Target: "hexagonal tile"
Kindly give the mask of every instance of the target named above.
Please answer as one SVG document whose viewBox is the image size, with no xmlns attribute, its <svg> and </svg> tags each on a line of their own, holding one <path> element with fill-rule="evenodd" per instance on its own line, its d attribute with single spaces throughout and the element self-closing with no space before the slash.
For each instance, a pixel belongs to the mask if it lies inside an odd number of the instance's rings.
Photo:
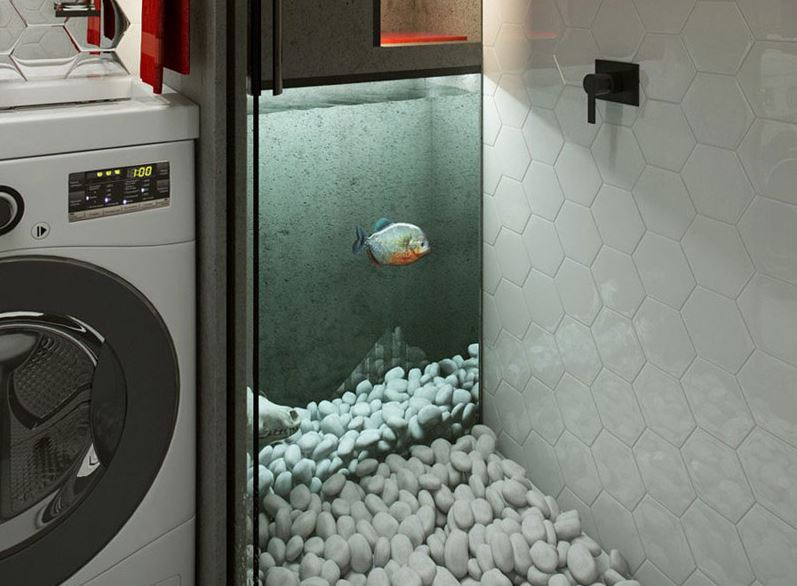
<svg viewBox="0 0 797 586">
<path fill-rule="evenodd" d="M 680 377 L 694 358 L 695 352 L 679 313 L 657 301 L 648 297 L 638 311 L 633 320 L 638 335 L 648 360 L 674 376 Z"/>
<path fill-rule="evenodd" d="M 523 26 L 517 24 L 503 23 L 498 33 L 495 44 L 495 52 L 498 65 L 502 73 L 518 74 L 522 74 L 528 61 L 529 50 L 528 49 L 528 41 Z"/>
<path fill-rule="evenodd" d="M 568 431 L 564 432 L 554 447 L 566 485 L 579 497 L 587 503 L 593 502 L 602 489 L 594 461 L 588 447 Z"/>
<path fill-rule="evenodd" d="M 11 81 L 24 81 L 24 77 L 10 58 L 5 55 L 0 55 L 0 82 Z"/>
<path fill-rule="evenodd" d="M 684 37 L 686 45 L 699 71 L 715 73 L 735 74 L 753 42 L 752 35 L 735 3 L 723 2 L 698 2 L 688 20 L 684 29 Z"/>
<path fill-rule="evenodd" d="M 575 144 L 567 143 L 558 158 L 555 169 L 566 198 L 572 201 L 588 206 L 592 203 L 601 185 L 602 180 L 589 149 Z"/>
<path fill-rule="evenodd" d="M 797 287 L 759 274 L 754 277 L 744 290 L 738 301 L 743 317 L 758 348 L 793 365 L 797 366 L 797 314 Z"/>
<path fill-rule="evenodd" d="M 797 550 L 797 531 L 767 511 L 763 507 L 756 505 L 738 525 L 739 533 L 756 576 L 766 584 L 781 586 L 788 586 L 797 572 L 797 558 L 792 553 Z"/>
<path fill-rule="evenodd" d="M 683 515 L 682 522 L 697 565 L 701 570 L 719 584 L 730 586 L 748 586 L 754 578 L 741 542 L 733 525 L 701 501 L 699 500 Z"/>
<path fill-rule="evenodd" d="M 12 52 L 12 57 L 21 68 L 33 61 L 42 60 L 65 61 L 72 60 L 79 52 L 62 26 L 52 27 L 31 27 L 24 30 Z M 30 75 L 35 74 L 36 68 L 26 67 Z M 42 68 L 48 70 L 47 75 L 52 75 L 51 68 Z"/>
<path fill-rule="evenodd" d="M 499 264 L 496 256 L 494 247 L 484 242 L 482 249 L 483 259 L 483 290 L 491 294 L 494 294 L 501 280 L 501 273 Z"/>
<path fill-rule="evenodd" d="M 554 108 L 565 85 L 554 55 L 550 52 L 544 51 L 542 52 L 533 52 L 530 58 L 527 70 L 524 74 L 527 92 L 531 101 L 534 106 L 545 108 Z"/>
<path fill-rule="evenodd" d="M 495 205 L 493 196 L 485 193 L 483 196 L 483 210 L 482 233 L 484 242 L 494 245 L 501 228 L 501 223 Z"/>
<path fill-rule="evenodd" d="M 496 208 L 503 225 L 512 230 L 518 233 L 522 233 L 531 214 L 521 183 L 515 180 L 504 177 L 500 181 L 495 193 L 494 199 Z"/>
<path fill-rule="evenodd" d="M 532 430 L 522 447 L 522 457 L 518 460 L 529 470 L 535 470 L 535 485 L 546 494 L 558 494 L 562 491 L 564 484 L 558 462 L 552 446 Z"/>
<path fill-rule="evenodd" d="M 574 85 L 580 85 L 587 74 L 594 72 L 594 60 L 599 51 L 592 35 L 588 29 L 576 28 L 567 28 L 564 33 L 556 50 L 556 58 L 562 75 L 566 83 Z M 560 2 L 570 2 L 582 6 L 589 2 L 600 3 L 596 0 L 560 0 Z"/>
<path fill-rule="evenodd" d="M 485 40 L 485 45 L 483 49 L 483 63 L 482 67 L 483 77 L 483 89 L 484 95 L 490 96 L 494 96 L 501 73 L 495 49 L 493 44 L 488 45 Z M 485 19 L 485 34 L 489 34 L 487 27 L 487 19 Z M 485 11 L 486 14 L 494 11 Z"/>
<path fill-rule="evenodd" d="M 502 124 L 493 96 L 483 96 L 483 143 L 490 145 L 494 145 Z"/>
<path fill-rule="evenodd" d="M 683 236 L 696 213 L 688 193 L 680 176 L 676 173 L 649 166 L 644 171 L 633 191 L 634 196 L 645 223 L 649 230 L 678 241 Z"/>
<path fill-rule="evenodd" d="M 754 347 L 735 302 L 701 287 L 697 287 L 681 310 L 687 330 L 698 353 L 701 357 L 713 362 L 730 372 L 736 372 L 752 352 Z"/>
<path fill-rule="evenodd" d="M 593 35 L 602 55 L 612 59 L 627 60 L 633 57 L 644 35 L 642 25 L 632 0 L 604 0 L 599 10 L 592 27 Z"/>
<path fill-rule="evenodd" d="M 502 23 L 508 23 L 523 24 L 526 20 L 529 10 L 529 0 L 503 0 L 497 3 L 497 7 Z"/>
<path fill-rule="evenodd" d="M 645 163 L 633 132 L 629 128 L 607 124 L 603 124 L 592 146 L 592 152 L 599 170 L 605 182 L 630 191 L 643 171 Z"/>
<path fill-rule="evenodd" d="M 556 161 L 564 142 L 561 133 L 555 114 L 552 110 L 533 107 L 530 111 L 523 126 L 523 134 L 530 154 L 533 159 L 553 165 Z"/>
<path fill-rule="evenodd" d="M 604 308 L 592 326 L 593 335 L 600 355 L 605 365 L 624 378 L 630 381 L 634 379 L 644 364 L 645 358 L 630 320 L 607 308 Z"/>
<path fill-rule="evenodd" d="M 564 28 L 564 24 L 558 10 L 555 0 L 533 0 L 525 22 L 533 57 L 534 54 L 553 52 Z"/>
<path fill-rule="evenodd" d="M 641 584 L 657 586 L 677 586 L 667 576 L 652 563 L 647 559 L 634 574 L 633 579 Z"/>
<path fill-rule="evenodd" d="M 568 373 L 572 374 L 585 384 L 591 383 L 599 372 L 601 367 L 600 358 L 589 329 L 566 315 L 555 334 L 555 338 L 564 364 Z"/>
<path fill-rule="evenodd" d="M 682 174 L 683 179 L 698 211 L 702 214 L 711 218 L 735 224 L 753 197 L 753 190 L 735 154 L 731 151 L 705 145 L 698 145 L 687 162 Z"/>
<path fill-rule="evenodd" d="M 797 147 L 797 126 L 780 122 L 759 119 L 754 124 L 739 150 L 741 160 L 756 190 L 759 194 L 781 200 L 793 204 L 797 204 L 797 191 L 793 188 L 797 180 L 797 165 L 794 161 L 794 152 Z"/>
<path fill-rule="evenodd" d="M 635 0 L 646 31 L 653 33 L 679 33 L 695 5 L 696 0 L 671 0 L 664 5 L 658 0 Z"/>
<path fill-rule="evenodd" d="M 502 383 L 499 387 L 494 399 L 498 413 L 502 420 L 502 424 L 504 431 L 512 437 L 516 442 L 523 443 L 529 432 L 529 425 L 525 403 L 520 393 L 505 383 Z"/>
<path fill-rule="evenodd" d="M 596 288 L 589 269 L 584 266 L 566 258 L 555 278 L 556 287 L 566 313 L 589 326 L 595 318 L 601 306 L 600 297 Z"/>
<path fill-rule="evenodd" d="M 553 166 L 533 160 L 524 178 L 522 185 L 528 202 L 533 213 L 551 221 L 555 219 L 564 200 L 564 196 Z"/>
<path fill-rule="evenodd" d="M 503 380 L 510 385 L 516 390 L 524 388 L 531 376 L 530 369 L 526 361 L 524 352 L 521 344 L 519 340 L 504 330 L 499 334 L 495 349 L 501 365 Z"/>
<path fill-rule="evenodd" d="M 520 181 L 522 180 L 530 163 L 529 153 L 520 130 L 507 126 L 503 126 L 495 143 L 495 149 L 496 155 L 501 162 L 498 166 L 501 174 Z"/>
<path fill-rule="evenodd" d="M 502 325 L 504 329 L 518 337 L 523 337 L 530 322 L 531 318 L 523 301 L 523 295 L 520 287 L 504 279 L 500 283 L 496 292 L 495 298 Z"/>
<path fill-rule="evenodd" d="M 787 72 L 793 71 L 797 64 L 797 48 L 792 43 L 756 42 L 748 55 L 739 73 L 738 78 L 742 88 L 755 113 L 760 117 L 775 119 L 791 122 L 797 122 L 797 108 L 789 98 L 795 90 L 795 81 L 789 78 Z"/>
<path fill-rule="evenodd" d="M 566 140 L 586 147 L 590 147 L 602 123 L 600 113 L 596 112 L 596 124 L 588 124 L 585 114 L 587 106 L 587 95 L 582 88 L 575 86 L 566 86 L 563 91 L 555 107 L 555 113 Z"/>
<path fill-rule="evenodd" d="M 643 222 L 630 192 L 605 184 L 601 189 L 592 207 L 592 213 L 603 241 L 607 245 L 620 250 L 629 254 L 635 249 L 645 231 Z"/>
<path fill-rule="evenodd" d="M 683 166 L 695 146 L 695 139 L 679 105 L 649 99 L 642 108 L 633 129 L 645 158 L 648 163 L 678 172 Z"/>
<path fill-rule="evenodd" d="M 647 363 L 632 385 L 650 429 L 656 432 L 670 443 L 680 446 L 694 429 L 695 424 L 681 386 L 678 381 L 651 365 Z"/>
<path fill-rule="evenodd" d="M 754 423 L 736 378 L 726 372 L 698 357 L 691 366 L 682 380 L 682 385 L 699 426 L 708 431 L 730 446 L 735 447 L 744 439 L 753 427 Z"/>
<path fill-rule="evenodd" d="M 501 158 L 499 151 L 493 146 L 484 143 L 482 148 L 483 184 L 484 193 L 491 195 L 494 193 L 501 178 L 503 176 L 502 169 L 504 162 Z"/>
<path fill-rule="evenodd" d="M 586 504 L 582 499 L 566 487 L 557 498 L 560 510 L 565 511 L 573 510 L 578 511 L 582 527 L 582 531 L 593 536 L 597 534 L 597 528 L 595 524 L 590 505 Z"/>
<path fill-rule="evenodd" d="M 695 282 L 690 269 L 680 245 L 676 242 L 652 232 L 647 232 L 634 253 L 633 258 L 646 292 L 652 297 L 667 304 L 676 309 L 681 307 L 695 286 Z"/>
<path fill-rule="evenodd" d="M 482 296 L 483 328 L 483 332 L 485 340 L 485 344 L 494 344 L 501 330 L 501 325 L 500 316 L 498 313 L 493 295 L 485 292 Z"/>
<path fill-rule="evenodd" d="M 595 441 L 591 448 L 592 452 L 599 475 L 605 489 L 621 503 L 631 511 L 645 494 L 645 488 L 637 468 L 632 451 L 605 429 Z"/>
<path fill-rule="evenodd" d="M 517 128 L 521 128 L 530 108 L 530 105 L 525 87 L 525 82 L 521 76 L 507 74 L 501 76 L 494 97 L 495 102 L 502 124 L 512 126 Z"/>
<path fill-rule="evenodd" d="M 564 313 L 553 279 L 536 270 L 532 270 L 523 288 L 523 292 L 529 312 L 534 323 L 539 325 L 551 332 L 555 331 Z"/>
<path fill-rule="evenodd" d="M 96 51 L 98 46 L 105 51 L 116 48 L 124 37 L 130 23 L 125 13 L 120 7 L 115 0 L 111 0 L 104 8 L 105 16 L 101 25 L 101 35 L 99 45 L 88 42 L 88 27 L 89 19 L 76 17 L 66 19 L 64 25 L 74 44 L 82 51 Z M 113 25 L 114 35 L 106 34 L 108 27 L 105 22 L 106 17 Z"/>
<path fill-rule="evenodd" d="M 524 392 L 524 402 L 532 407 L 529 412 L 531 427 L 553 446 L 564 431 L 564 423 L 556 403 L 553 392 L 537 379 L 531 378 Z"/>
<path fill-rule="evenodd" d="M 633 316 L 644 297 L 644 291 L 638 277 L 631 257 L 608 247 L 604 246 L 593 264 L 593 270 L 601 297 L 607 306 L 629 317 Z"/>
<path fill-rule="evenodd" d="M 754 119 L 753 113 L 746 101 L 735 78 L 721 75 L 699 73 L 686 94 L 682 106 L 692 128 L 699 142 L 720 147 L 734 149 L 738 147 Z"/>
<path fill-rule="evenodd" d="M 648 429 L 642 436 L 634 447 L 633 451 L 643 479 L 650 495 L 660 502 L 672 513 L 679 516 L 685 511 L 694 500 L 696 495 L 678 449 Z"/>
<path fill-rule="evenodd" d="M 533 215 L 522 237 L 533 268 L 539 270 L 552 277 L 556 274 L 564 258 L 564 254 L 554 224 L 538 216 Z"/>
<path fill-rule="evenodd" d="M 742 238 L 758 270 L 768 275 L 780 278 L 793 284 L 797 284 L 797 255 L 792 254 L 797 248 L 797 207 L 758 197 L 745 213 L 739 226 Z"/>
<path fill-rule="evenodd" d="M 710 505 L 732 522 L 737 523 L 755 501 L 735 451 L 702 430 L 697 430 L 687 441 L 682 450 L 682 454 L 695 488 L 699 497 Z"/>
<path fill-rule="evenodd" d="M 520 235 L 508 230 L 502 230 L 499 235 L 496 241 L 495 247 L 503 277 L 510 280 L 518 286 L 522 286 L 531 267 Z"/>
<path fill-rule="evenodd" d="M 590 26 L 594 20 L 600 5 L 600 0 L 557 0 L 560 12 L 565 22 L 568 26 L 585 28 Z"/>
<path fill-rule="evenodd" d="M 694 65 L 682 41 L 680 36 L 667 34 L 647 34 L 637 54 L 636 61 L 640 63 L 640 74 L 642 86 L 648 98 L 673 102 L 680 102 L 684 96 L 692 81 L 696 72 Z M 668 3 L 665 10 L 669 10 L 672 3 Z M 648 2 L 658 2 L 658 0 L 644 0 Z"/>
<path fill-rule="evenodd" d="M 752 432 L 739 449 L 739 456 L 758 503 L 766 507 L 787 522 L 793 525 L 797 522 L 797 492 L 793 489 L 795 472 L 797 468 L 797 450 L 780 440 L 758 428 Z"/>
<path fill-rule="evenodd" d="M 633 514 L 641 539 L 649 560 L 665 570 L 670 578 L 678 584 L 682 583 L 696 568 L 685 536 L 679 520 L 668 511 L 660 504 L 648 496 L 638 505 Z"/>
<path fill-rule="evenodd" d="M 592 385 L 592 391 L 603 425 L 628 445 L 633 445 L 645 428 L 645 424 L 631 385 L 609 370 L 603 369 Z"/>
<path fill-rule="evenodd" d="M 708 578 L 700 571 L 695 571 L 684 584 L 684 586 L 716 586 L 716 584 Z M 753 586 L 759 586 L 758 583 L 754 583 Z"/>
<path fill-rule="evenodd" d="M 797 40 L 797 23 L 790 16 L 791 5 L 784 4 L 783 0 L 738 0 L 739 5 L 743 12 L 756 38 L 775 40 Z"/>
<path fill-rule="evenodd" d="M 56 18 L 52 3 L 47 0 L 12 0 L 12 3 L 28 25 L 42 25 L 63 23 L 65 18 Z"/>
<path fill-rule="evenodd" d="M 0 0 L 0 54 L 8 54 L 14 46 L 25 27 L 25 23 L 11 4 L 10 0 Z"/>
<path fill-rule="evenodd" d="M 699 215 L 690 227 L 682 242 L 683 248 L 698 284 L 735 299 L 754 272 L 754 268 L 745 250 L 738 232 L 735 227 Z"/>
<path fill-rule="evenodd" d="M 591 506 L 603 547 L 620 550 L 633 571 L 644 561 L 645 555 L 631 512 L 604 491 Z"/>
<path fill-rule="evenodd" d="M 566 256 L 586 265 L 591 265 L 601 246 L 601 240 L 589 209 L 566 200 L 555 222 L 556 230 Z"/>
<path fill-rule="evenodd" d="M 530 327 L 523 342 L 527 357 L 533 376 L 537 378 L 550 388 L 554 388 L 564 373 L 564 367 L 554 337 L 534 322 Z"/>
<path fill-rule="evenodd" d="M 797 369 L 766 354 L 756 350 L 737 376 L 757 424 L 793 445 L 797 446 L 797 403 L 794 398 L 797 387 Z M 794 512 L 797 516 L 797 507 Z"/>
</svg>

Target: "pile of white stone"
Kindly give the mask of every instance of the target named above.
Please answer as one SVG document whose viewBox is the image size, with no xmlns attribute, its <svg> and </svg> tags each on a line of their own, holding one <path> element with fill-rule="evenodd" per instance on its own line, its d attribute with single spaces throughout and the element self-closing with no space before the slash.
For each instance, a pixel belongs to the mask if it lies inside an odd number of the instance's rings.
<svg viewBox="0 0 797 586">
<path fill-rule="evenodd" d="M 471 435 L 464 435 L 452 443 L 443 438 L 409 448 L 409 458 L 390 453 L 382 462 L 370 457 L 358 462 L 349 478 L 337 471 L 326 479 L 316 494 L 305 483 L 296 484 L 285 497 L 270 491 L 264 498 L 260 522 L 260 579 L 268 586 L 492 586 L 528 585 L 533 586 L 639 586 L 638 582 L 628 579 L 629 566 L 617 551 L 606 552 L 583 532 L 577 511 L 560 512 L 555 500 L 540 493 L 527 478 L 522 466 L 495 453 L 496 437 L 488 427 L 475 425 Z"/>
<path fill-rule="evenodd" d="M 337 473 L 351 475 L 362 461 L 373 457 L 381 458 L 390 453 L 406 453 L 411 445 L 428 443 L 437 438 L 455 439 L 462 435 L 477 421 L 479 396 L 479 344 L 468 346 L 468 359 L 460 355 L 428 364 L 422 372 L 418 367 L 407 372 L 399 366 L 385 373 L 384 382 L 374 385 L 367 380 L 360 382 L 353 391 L 347 391 L 336 399 L 310 403 L 306 409 L 297 409 L 302 418 L 300 431 L 283 442 L 263 448 L 258 457 L 257 476 L 261 495 L 273 492 L 282 497 L 287 497 L 294 486 L 306 485 L 312 493 L 318 493 L 324 480 Z M 255 473 L 254 467 L 250 467 L 250 482 Z"/>
</svg>

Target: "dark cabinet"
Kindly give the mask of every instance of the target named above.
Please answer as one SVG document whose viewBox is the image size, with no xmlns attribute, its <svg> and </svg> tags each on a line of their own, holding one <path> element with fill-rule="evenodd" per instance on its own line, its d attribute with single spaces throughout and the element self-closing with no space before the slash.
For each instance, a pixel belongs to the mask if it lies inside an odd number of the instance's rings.
<svg viewBox="0 0 797 586">
<path fill-rule="evenodd" d="M 478 72 L 481 67 L 481 42 L 472 31 L 467 40 L 458 42 L 412 43 L 411 39 L 403 44 L 381 45 L 382 24 L 381 19 L 383 5 L 387 10 L 387 4 L 406 0 L 283 0 L 281 25 L 283 41 L 282 77 L 286 87 L 395 78 Z M 265 89 L 272 86 L 273 57 L 272 44 L 274 29 L 272 0 L 264 0 L 262 7 L 261 47 L 263 84 Z M 475 16 L 478 30 L 481 12 L 478 1 Z M 433 0 L 410 0 L 419 3 L 428 2 Z"/>
</svg>

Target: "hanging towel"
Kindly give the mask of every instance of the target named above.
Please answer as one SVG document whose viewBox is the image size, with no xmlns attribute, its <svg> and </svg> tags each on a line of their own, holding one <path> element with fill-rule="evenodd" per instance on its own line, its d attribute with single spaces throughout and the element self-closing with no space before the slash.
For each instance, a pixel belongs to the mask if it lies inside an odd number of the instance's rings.
<svg viewBox="0 0 797 586">
<path fill-rule="evenodd" d="M 93 46 L 100 47 L 101 39 L 101 16 L 89 16 L 87 24 L 87 44 Z"/>
<path fill-rule="evenodd" d="M 162 93 L 164 66 L 178 73 L 188 74 L 190 57 L 189 48 L 189 0 L 143 0 L 142 13 L 142 31 L 141 76 L 142 80 L 152 86 L 156 94 Z"/>
<path fill-rule="evenodd" d="M 111 0 L 102 0 L 103 33 L 106 39 L 110 41 L 114 41 L 116 36 L 116 18 L 117 18 L 115 6 Z"/>
</svg>

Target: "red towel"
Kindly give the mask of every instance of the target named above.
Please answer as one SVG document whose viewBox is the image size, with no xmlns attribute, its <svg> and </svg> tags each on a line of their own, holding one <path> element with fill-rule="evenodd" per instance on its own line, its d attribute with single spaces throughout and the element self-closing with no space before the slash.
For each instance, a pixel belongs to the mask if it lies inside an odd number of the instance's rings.
<svg viewBox="0 0 797 586">
<path fill-rule="evenodd" d="M 101 20 L 100 16 L 92 16 L 88 17 L 87 30 L 87 44 L 99 47 L 101 42 Z"/>
<path fill-rule="evenodd" d="M 142 30 L 141 79 L 152 86 L 155 93 L 161 93 L 163 82 L 163 68 L 166 67 L 182 74 L 188 74 L 190 69 L 189 18 L 189 0 L 144 0 L 142 8 Z"/>
<path fill-rule="evenodd" d="M 106 39 L 114 42 L 116 35 L 116 16 L 115 7 L 112 0 L 103 0 L 102 7 L 103 15 L 102 13 L 103 21 L 103 33 Z"/>
</svg>

